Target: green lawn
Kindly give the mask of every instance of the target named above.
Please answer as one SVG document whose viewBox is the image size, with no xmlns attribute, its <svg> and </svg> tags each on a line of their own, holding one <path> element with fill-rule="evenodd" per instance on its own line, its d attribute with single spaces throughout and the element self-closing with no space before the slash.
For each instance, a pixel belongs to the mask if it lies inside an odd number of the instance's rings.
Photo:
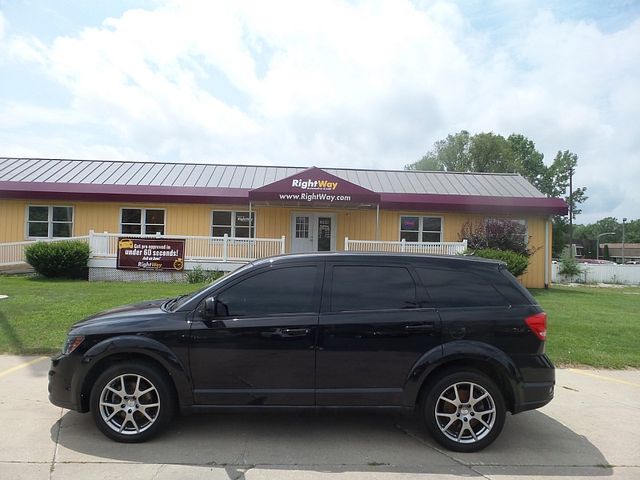
<svg viewBox="0 0 640 480">
<path fill-rule="evenodd" d="M 88 315 L 116 305 L 158 298 L 170 297 L 195 290 L 202 285 L 155 283 L 111 283 L 42 279 L 12 276 L 0 276 L 0 293 L 10 297 L 0 300 L 0 352 L 25 354 L 52 353 L 60 348 L 70 325 Z M 549 315 L 547 352 L 556 365 L 586 365 L 611 368 L 640 367 L 640 288 L 618 288 L 564 287 L 556 286 L 549 290 L 533 290 L 532 292 Z"/>
<path fill-rule="evenodd" d="M 532 290 L 533 294 L 548 314 L 548 331 L 547 354 L 558 365 L 587 365 L 595 367 L 613 368 L 640 367 L 640 288 L 611 288 L 555 286 L 548 290 Z"/>
<path fill-rule="evenodd" d="M 114 306 L 146 300 L 173 297 L 196 290 L 202 286 L 179 283 L 145 283 L 95 282 L 64 280 L 49 280 L 17 276 L 0 276 L 0 295 L 9 295 L 8 299 L 0 299 L 0 352 L 26 354 L 53 353 L 62 346 L 68 329 L 74 323 L 89 315 Z"/>
</svg>

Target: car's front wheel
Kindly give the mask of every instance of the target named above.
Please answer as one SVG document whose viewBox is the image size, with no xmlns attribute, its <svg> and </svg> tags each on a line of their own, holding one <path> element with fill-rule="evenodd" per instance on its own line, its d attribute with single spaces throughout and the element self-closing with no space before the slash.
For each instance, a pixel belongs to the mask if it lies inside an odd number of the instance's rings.
<svg viewBox="0 0 640 480">
<path fill-rule="evenodd" d="M 422 402 L 422 412 L 427 428 L 436 441 L 448 449 L 461 452 L 471 452 L 483 449 L 495 440 L 503 428 L 506 412 L 504 400 L 501 391 L 490 378 L 479 372 L 458 370 L 444 374 L 429 386 Z"/>
<path fill-rule="evenodd" d="M 122 362 L 109 367 L 96 381 L 91 392 L 90 402 L 92 415 L 97 426 L 107 437 L 117 441 L 130 443 L 147 441 L 169 424 L 174 413 L 175 403 L 173 391 L 165 374 L 157 368 L 150 365 L 131 362 Z"/>
</svg>

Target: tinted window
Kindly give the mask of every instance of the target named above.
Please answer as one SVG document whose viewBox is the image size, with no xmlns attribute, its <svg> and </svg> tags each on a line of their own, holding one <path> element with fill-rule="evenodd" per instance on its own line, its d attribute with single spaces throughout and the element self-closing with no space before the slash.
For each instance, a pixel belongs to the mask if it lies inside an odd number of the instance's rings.
<svg viewBox="0 0 640 480">
<path fill-rule="evenodd" d="M 361 266 L 334 266 L 331 299 L 331 311 L 371 310 L 376 309 L 392 309 L 411 308 L 416 306 L 416 291 L 415 284 L 408 270 L 403 267 Z"/>
<path fill-rule="evenodd" d="M 315 286 L 317 266 L 305 266 L 270 270 L 253 276 L 236 284 L 217 295 L 218 305 L 218 314 L 222 316 L 241 317 L 254 317 L 285 313 L 306 313 L 316 311 L 313 294 Z"/>
<path fill-rule="evenodd" d="M 474 273 L 463 270 L 456 270 L 432 268 L 415 268 L 422 282 L 426 288 L 432 303 L 435 307 L 466 307 L 489 306 L 508 306 L 507 300 L 497 292 L 495 288 L 484 279 Z"/>
</svg>

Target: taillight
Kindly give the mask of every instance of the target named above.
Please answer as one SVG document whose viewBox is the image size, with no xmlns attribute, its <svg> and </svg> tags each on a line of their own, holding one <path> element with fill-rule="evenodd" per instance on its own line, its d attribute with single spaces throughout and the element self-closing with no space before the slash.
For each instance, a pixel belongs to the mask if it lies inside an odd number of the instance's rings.
<svg viewBox="0 0 640 480">
<path fill-rule="evenodd" d="M 547 314 L 543 312 L 525 318 L 525 322 L 533 333 L 537 336 L 539 340 L 544 341 L 546 340 L 547 326 Z"/>
</svg>

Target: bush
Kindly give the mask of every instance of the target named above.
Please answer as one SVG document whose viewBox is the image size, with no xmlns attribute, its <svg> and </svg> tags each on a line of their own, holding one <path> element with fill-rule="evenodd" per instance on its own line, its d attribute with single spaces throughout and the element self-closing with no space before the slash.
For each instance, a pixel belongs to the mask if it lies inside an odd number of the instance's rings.
<svg viewBox="0 0 640 480">
<path fill-rule="evenodd" d="M 192 284 L 197 283 L 209 283 L 214 281 L 223 276 L 225 274 L 222 272 L 217 270 L 213 271 L 209 271 L 205 270 L 198 264 L 194 269 L 186 272 L 186 276 L 188 283 Z"/>
<path fill-rule="evenodd" d="M 582 272 L 580 266 L 574 258 L 567 254 L 566 254 L 561 257 L 558 272 L 562 275 L 569 278 L 574 277 L 578 275 Z"/>
<path fill-rule="evenodd" d="M 88 244 L 80 241 L 60 241 L 56 242 L 37 242 L 29 246 L 25 250 L 26 261 L 34 268 L 37 273 L 46 277 L 86 278 L 86 271 L 90 254 L 90 249 Z"/>
<path fill-rule="evenodd" d="M 510 273 L 516 277 L 522 275 L 526 270 L 528 266 L 528 257 L 524 254 L 506 250 L 505 251 L 496 249 L 487 248 L 475 250 L 474 255 L 479 257 L 498 260 L 505 262 Z"/>
</svg>

